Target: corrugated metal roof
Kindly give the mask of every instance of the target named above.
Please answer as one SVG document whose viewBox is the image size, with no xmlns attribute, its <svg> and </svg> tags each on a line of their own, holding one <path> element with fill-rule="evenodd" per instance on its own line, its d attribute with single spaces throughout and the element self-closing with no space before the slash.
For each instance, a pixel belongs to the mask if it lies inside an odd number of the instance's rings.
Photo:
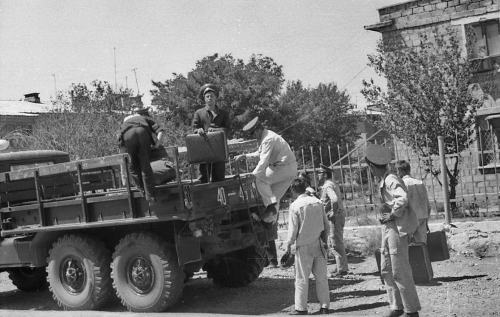
<svg viewBox="0 0 500 317">
<path fill-rule="evenodd" d="M 52 105 L 43 104 L 39 103 L 34 103 L 23 101 L 10 101 L 0 100 L 0 115 L 7 116 L 5 115 L 18 116 L 36 116 L 41 113 L 49 112 L 52 107 Z"/>
</svg>

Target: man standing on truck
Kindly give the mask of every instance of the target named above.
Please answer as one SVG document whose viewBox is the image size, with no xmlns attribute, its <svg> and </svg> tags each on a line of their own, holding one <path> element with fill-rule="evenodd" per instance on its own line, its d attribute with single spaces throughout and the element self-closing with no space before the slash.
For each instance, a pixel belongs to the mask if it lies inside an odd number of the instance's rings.
<svg viewBox="0 0 500 317">
<path fill-rule="evenodd" d="M 228 133 L 230 128 L 230 123 L 229 114 L 218 106 L 216 102 L 219 95 L 219 87 L 213 84 L 205 84 L 200 88 L 199 95 L 200 98 L 205 105 L 205 107 L 199 109 L 195 112 L 192 124 L 195 133 L 204 136 L 208 132 L 223 131 Z M 203 183 L 207 183 L 211 177 L 212 182 L 225 181 L 225 162 L 202 163 L 199 167 L 201 176 L 200 181 Z"/>
<path fill-rule="evenodd" d="M 122 124 L 120 128 L 120 134 L 119 138 L 120 146 L 125 147 L 126 151 L 129 155 L 131 161 L 129 167 L 132 178 L 135 184 L 151 205 L 156 204 L 155 191 L 155 182 L 152 169 L 150 163 L 152 148 L 157 148 L 161 145 L 164 131 L 160 126 L 149 117 L 149 107 L 144 108 L 137 108 L 133 109 L 134 115 L 127 117 Z"/>
<path fill-rule="evenodd" d="M 289 187 L 297 172 L 297 165 L 295 156 L 288 143 L 279 135 L 271 130 L 265 129 L 260 122 L 258 116 L 243 127 L 243 131 L 257 139 L 259 146 L 256 152 L 235 156 L 235 161 L 246 159 L 259 161 L 252 173 L 255 176 L 257 189 L 261 196 L 264 204 L 266 208 L 262 214 L 257 216 L 265 223 L 272 223 L 277 231 L 277 213 L 279 209 L 279 204 L 281 199 Z M 271 262 L 272 266 L 277 266 L 277 259 L 275 243 L 273 240 L 270 244 L 270 251 L 272 255 Z"/>
</svg>

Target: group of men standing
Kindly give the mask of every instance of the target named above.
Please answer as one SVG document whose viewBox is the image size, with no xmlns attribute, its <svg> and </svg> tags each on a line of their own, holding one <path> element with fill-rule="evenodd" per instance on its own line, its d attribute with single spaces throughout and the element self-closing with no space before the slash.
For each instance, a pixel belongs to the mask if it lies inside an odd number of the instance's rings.
<svg viewBox="0 0 500 317">
<path fill-rule="evenodd" d="M 335 251 L 336 270 L 330 273 L 333 278 L 348 274 L 348 265 L 343 236 L 346 214 L 339 185 L 333 179 L 333 170 L 323 165 L 318 174 L 322 192 L 318 198 L 310 188 L 307 177 L 297 177 L 297 164 L 295 156 L 288 143 L 278 134 L 264 127 L 257 117 L 243 127 L 243 131 L 258 141 L 258 148 L 255 152 L 236 156 L 235 160 L 255 160 L 257 164 L 252 173 L 265 207 L 262 212 L 253 215 L 255 219 L 271 226 L 276 226 L 280 201 L 290 186 L 296 199 L 290 206 L 287 251 L 295 250 L 296 257 L 295 270 L 295 309 L 291 315 L 306 315 L 309 277 L 311 273 L 315 276 L 317 295 L 321 306 L 318 314 L 329 314 L 329 298 L 327 266 L 329 243 Z M 382 237 L 381 274 L 385 282 L 391 310 L 387 317 L 407 316 L 416 317 L 421 309 L 409 262 L 408 249 L 411 241 L 426 243 L 427 219 L 431 209 L 423 184 L 409 176 L 410 168 L 407 162 L 399 162 L 397 166 L 400 176 L 394 174 L 389 171 L 388 165 L 392 158 L 391 152 L 379 145 L 372 145 L 367 148 L 365 159 L 373 174 L 381 179 L 380 185 Z M 150 163 L 150 151 L 161 144 L 163 130 L 147 116 L 147 109 L 126 118 L 121 126 L 120 141 L 131 158 L 130 171 L 134 182 L 151 204 L 156 203 L 154 183 Z M 202 135 L 215 131 L 228 131 L 231 127 L 228 113 L 218 106 L 219 88 L 211 83 L 200 88 L 200 97 L 206 105 L 194 113 L 193 132 Z M 201 183 L 225 180 L 225 162 L 200 164 Z M 271 265 L 278 265 L 275 242 L 270 241 Z"/>
</svg>

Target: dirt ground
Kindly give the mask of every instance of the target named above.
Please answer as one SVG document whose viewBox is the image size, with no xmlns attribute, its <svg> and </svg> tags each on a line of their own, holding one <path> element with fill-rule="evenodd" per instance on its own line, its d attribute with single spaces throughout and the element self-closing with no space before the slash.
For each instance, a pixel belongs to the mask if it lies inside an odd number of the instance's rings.
<svg viewBox="0 0 500 317">
<path fill-rule="evenodd" d="M 475 317 L 500 316 L 500 269 L 499 256 L 480 258 L 454 253 L 449 260 L 433 263 L 434 278 L 430 283 L 416 286 L 423 306 L 420 316 L 466 316 Z M 286 270 L 265 268 L 259 279 L 247 287 L 239 289 L 218 288 L 202 273 L 197 274 L 186 284 L 181 298 L 178 303 L 171 308 L 171 312 L 257 315 L 276 314 L 286 316 L 293 308 L 294 284 L 293 267 Z M 331 306 L 332 314 L 339 316 L 381 316 L 389 310 L 384 288 L 376 272 L 375 257 L 349 257 L 350 274 L 342 278 L 329 278 Z M 0 274 L 0 316 L 3 310 L 62 310 L 52 298 L 49 290 L 30 293 L 18 291 L 12 284 L 5 272 Z M 309 312 L 314 314 L 319 308 L 315 293 L 314 282 L 311 278 Z M 123 312 L 127 310 L 115 299 L 101 310 L 109 312 Z M 334 263 L 328 269 L 333 269 Z"/>
</svg>

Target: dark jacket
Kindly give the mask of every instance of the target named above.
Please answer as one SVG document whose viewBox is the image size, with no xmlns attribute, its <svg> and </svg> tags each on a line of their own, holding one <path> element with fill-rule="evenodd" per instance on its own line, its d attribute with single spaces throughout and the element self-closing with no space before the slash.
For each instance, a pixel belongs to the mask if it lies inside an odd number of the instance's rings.
<svg viewBox="0 0 500 317">
<path fill-rule="evenodd" d="M 119 142 L 120 146 L 123 146 L 123 136 L 128 130 L 132 128 L 141 127 L 148 131 L 151 137 L 151 143 L 154 144 L 156 143 L 156 137 L 160 132 L 164 131 L 158 124 L 149 118 L 142 116 L 135 116 L 130 118 L 126 121 L 121 124 L 120 129 Z"/>
<path fill-rule="evenodd" d="M 207 106 L 197 110 L 194 115 L 192 126 L 195 131 L 200 128 L 203 128 L 207 133 L 210 128 L 224 128 L 227 134 L 230 128 L 229 114 L 224 110 L 217 106 L 216 107 L 217 116 L 213 117 L 212 113 L 209 111 Z"/>
</svg>

